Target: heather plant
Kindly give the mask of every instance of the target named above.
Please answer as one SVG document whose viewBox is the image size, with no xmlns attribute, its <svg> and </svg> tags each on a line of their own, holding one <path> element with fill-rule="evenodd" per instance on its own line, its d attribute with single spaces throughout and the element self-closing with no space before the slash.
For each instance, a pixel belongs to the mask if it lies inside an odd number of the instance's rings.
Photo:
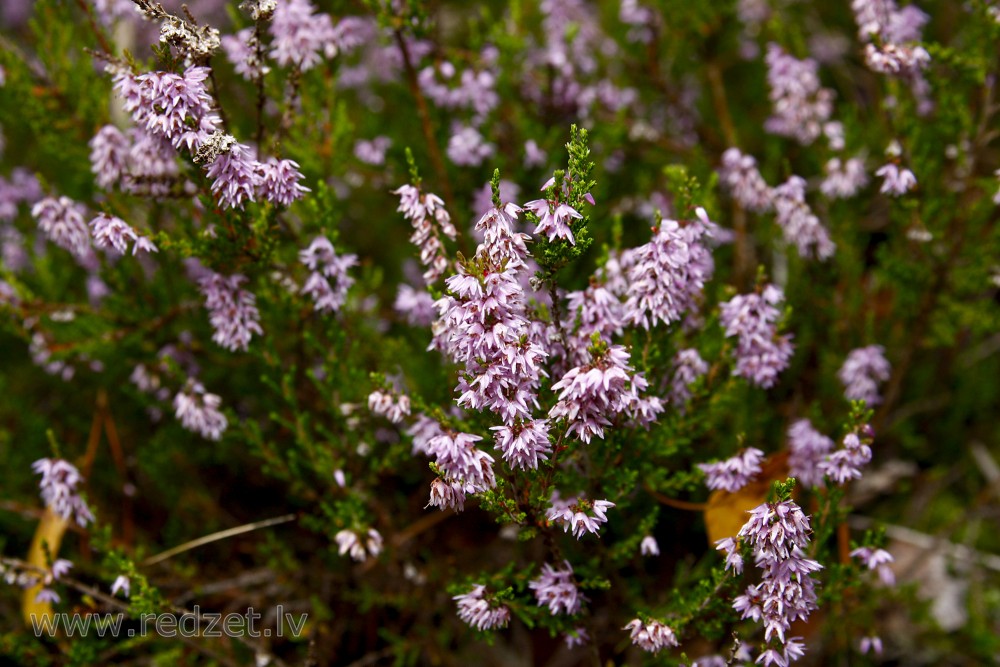
<svg viewBox="0 0 1000 667">
<path fill-rule="evenodd" d="M 1000 385 L 1000 249 L 996 90 L 1000 12 L 993 2 L 858 0 L 839 3 L 540 0 L 498 3 L 283 0 L 152 2 L 144 0 L 10 0 L 0 11 L 0 442 L 8 470 L 0 504 L 1 653 L 16 664 L 655 664 L 692 666 L 822 664 L 987 664 L 1000 660 L 997 509 Z M 179 636 L 140 625 L 148 614 L 182 616 L 261 610 L 259 630 Z M 121 632 L 39 631 L 68 611 L 119 619 Z M 275 608 L 306 615 L 295 633 L 275 634 L 286 618 Z"/>
</svg>

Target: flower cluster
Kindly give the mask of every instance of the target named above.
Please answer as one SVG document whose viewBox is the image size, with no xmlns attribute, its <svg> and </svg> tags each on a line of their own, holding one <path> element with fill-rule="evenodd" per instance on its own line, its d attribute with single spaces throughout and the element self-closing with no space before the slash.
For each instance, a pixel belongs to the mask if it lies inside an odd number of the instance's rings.
<svg viewBox="0 0 1000 667">
<path fill-rule="evenodd" d="M 882 345 L 871 345 L 856 349 L 850 352 L 838 372 L 838 377 L 845 388 L 845 397 L 850 400 L 863 400 L 869 405 L 877 405 L 882 401 L 878 391 L 878 384 L 889 379 L 891 371 L 891 367 L 885 356 L 885 351 Z"/>
<path fill-rule="evenodd" d="M 339 311 L 346 302 L 348 291 L 354 283 L 354 278 L 348 274 L 348 270 L 357 264 L 357 256 L 353 254 L 337 254 L 331 241 L 324 236 L 317 236 L 308 247 L 299 253 L 300 262 L 308 268 L 311 272 L 301 291 L 313 298 L 315 311 L 322 313 L 334 313 Z"/>
<path fill-rule="evenodd" d="M 475 584 L 469 592 L 452 597 L 457 603 L 459 618 L 471 626 L 481 630 L 486 630 L 506 626 L 510 619 L 510 611 L 508 607 L 496 603 L 487 598 L 485 585 Z"/>
<path fill-rule="evenodd" d="M 753 384 L 766 388 L 773 386 L 779 373 L 787 367 L 794 349 L 788 335 L 779 336 L 776 331 L 776 324 L 780 317 L 780 311 L 775 307 L 785 299 L 782 291 L 774 285 L 767 285 L 760 294 L 754 293 L 737 296 L 720 305 L 721 322 L 727 337 L 737 336 L 738 344 L 735 352 L 736 360 L 735 375 L 746 379 Z"/>
<path fill-rule="evenodd" d="M 93 253 L 86 221 L 86 210 L 84 206 L 62 195 L 58 198 L 48 197 L 33 205 L 31 213 L 36 220 L 39 228 L 50 241 L 72 253 L 81 262 L 92 262 Z"/>
<path fill-rule="evenodd" d="M 219 410 L 221 399 L 218 395 L 206 392 L 204 386 L 196 381 L 189 380 L 183 389 L 175 395 L 173 403 L 176 418 L 181 422 L 182 427 L 210 440 L 219 440 L 227 427 L 228 421 L 224 414 Z"/>
<path fill-rule="evenodd" d="M 870 570 L 876 571 L 881 582 L 887 586 L 891 586 L 895 584 L 895 574 L 889 564 L 894 563 L 894 558 L 887 550 L 869 547 L 861 547 L 851 551 L 850 556 L 856 558 L 866 567 Z"/>
<path fill-rule="evenodd" d="M 837 484 L 842 485 L 853 479 L 858 479 L 862 477 L 861 468 L 871 461 L 872 453 L 868 444 L 859 437 L 857 433 L 852 432 L 845 436 L 842 443 L 843 447 L 829 455 L 817 465 L 818 470 Z"/>
<path fill-rule="evenodd" d="M 710 490 L 722 489 L 732 494 L 742 488 L 760 472 L 764 454 L 761 450 L 754 448 L 748 448 L 735 456 L 721 462 L 698 464 L 698 468 L 706 474 L 706 484 Z"/>
<path fill-rule="evenodd" d="M 584 498 L 579 498 L 562 501 L 556 493 L 551 500 L 552 505 L 546 512 L 546 520 L 563 525 L 564 532 L 572 531 L 575 538 L 579 539 L 586 533 L 599 534 L 600 525 L 607 522 L 606 511 L 616 505 L 608 500 L 600 500 L 590 501 Z M 588 511 L 592 512 L 593 516 L 589 515 Z"/>
<path fill-rule="evenodd" d="M 214 330 L 213 341 L 229 351 L 246 351 L 253 334 L 261 335 L 263 331 L 259 323 L 260 318 L 254 295 L 240 287 L 247 280 L 245 276 L 236 274 L 227 277 L 210 271 L 199 280 L 199 287 L 205 299 L 205 307 L 209 312 L 210 322 Z"/>
<path fill-rule="evenodd" d="M 556 615 L 560 614 L 573 615 L 579 612 L 582 602 L 582 598 L 573 580 L 573 570 L 568 561 L 564 561 L 565 568 L 557 570 L 547 563 L 543 565 L 542 572 L 539 577 L 529 582 L 529 588 L 535 591 L 535 596 L 539 606 L 547 606 L 551 614 Z"/>
<path fill-rule="evenodd" d="M 657 653 L 664 648 L 675 647 L 679 645 L 673 629 L 659 621 L 654 619 L 645 623 L 637 618 L 629 622 L 623 629 L 630 631 L 630 636 L 633 644 L 650 653 Z"/>
<path fill-rule="evenodd" d="M 673 362 L 674 369 L 669 396 L 670 402 L 676 407 L 683 410 L 685 405 L 690 399 L 692 395 L 690 386 L 699 378 L 708 372 L 709 366 L 701 357 L 696 349 L 691 348 L 678 351 Z"/>
<path fill-rule="evenodd" d="M 411 222 L 414 230 L 409 240 L 419 249 L 421 263 L 426 267 L 423 276 L 427 284 L 432 284 L 440 278 L 448 267 L 448 261 L 442 241 L 441 235 L 453 240 L 457 237 L 457 232 L 441 199 L 432 193 L 424 194 L 414 185 L 404 185 L 394 191 L 400 198 L 398 211 L 403 213 L 405 218 Z"/>
<path fill-rule="evenodd" d="M 756 564 L 761 571 L 761 583 L 748 586 L 744 595 L 737 597 L 733 605 L 743 618 L 762 622 L 765 629 L 765 641 L 771 643 L 756 662 L 766 665 L 786 665 L 802 656 L 804 649 L 800 638 L 785 636 L 794 621 L 807 619 L 810 611 L 817 608 L 816 602 L 815 583 L 811 574 L 823 568 L 819 563 L 806 557 L 804 550 L 808 546 L 810 530 L 809 519 L 792 500 L 763 504 L 754 509 L 749 520 L 737 535 L 752 548 Z"/>
<path fill-rule="evenodd" d="M 816 431 L 808 419 L 800 419 L 793 423 L 787 431 L 789 456 L 788 461 L 790 476 L 795 478 L 802 485 L 806 487 L 824 486 L 824 474 L 819 466 L 834 447 L 834 442 L 828 437 Z"/>
<path fill-rule="evenodd" d="M 368 406 L 370 411 L 374 414 L 386 417 L 389 421 L 395 424 L 401 423 L 410 413 L 410 398 L 404 394 L 399 394 L 383 391 L 373 391 L 368 398 Z"/>
<path fill-rule="evenodd" d="M 769 43 L 765 59 L 768 69 L 767 76 L 774 113 L 765 123 L 765 129 L 781 136 L 794 137 L 801 145 L 809 145 L 821 134 L 824 124 L 832 114 L 833 91 L 820 85 L 817 62 L 812 59 L 798 60 L 787 53 L 777 44 Z"/>
<path fill-rule="evenodd" d="M 365 536 L 353 531 L 345 529 L 338 532 L 335 536 L 335 540 L 338 546 L 339 555 L 349 554 L 352 559 L 359 562 L 363 562 L 369 558 L 376 558 L 383 551 L 383 537 L 374 529 L 369 529 Z"/>
<path fill-rule="evenodd" d="M 43 458 L 33 462 L 32 469 L 42 477 L 39 483 L 42 498 L 46 506 L 52 509 L 55 514 L 66 520 L 73 518 L 82 527 L 95 519 L 86 503 L 80 496 L 77 487 L 83 479 L 76 467 L 62 459 Z"/>
<path fill-rule="evenodd" d="M 132 250 L 133 256 L 139 252 L 158 252 L 157 248 L 149 238 L 137 234 L 133 228 L 120 219 L 102 212 L 89 223 L 92 231 L 95 245 L 101 248 L 112 248 L 118 253 L 123 255 L 127 252 L 129 243 L 133 243 Z"/>
</svg>

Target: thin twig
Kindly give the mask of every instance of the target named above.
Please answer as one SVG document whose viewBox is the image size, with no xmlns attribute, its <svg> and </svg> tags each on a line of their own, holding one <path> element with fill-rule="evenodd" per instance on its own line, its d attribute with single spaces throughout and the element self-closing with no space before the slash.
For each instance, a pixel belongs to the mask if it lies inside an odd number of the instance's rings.
<svg viewBox="0 0 1000 667">
<path fill-rule="evenodd" d="M 207 544 L 264 528 L 295 521 L 299 516 L 293 513 L 240 526 L 213 533 L 182 544 L 144 560 L 141 565 L 148 566 L 161 562 L 181 553 Z"/>
</svg>

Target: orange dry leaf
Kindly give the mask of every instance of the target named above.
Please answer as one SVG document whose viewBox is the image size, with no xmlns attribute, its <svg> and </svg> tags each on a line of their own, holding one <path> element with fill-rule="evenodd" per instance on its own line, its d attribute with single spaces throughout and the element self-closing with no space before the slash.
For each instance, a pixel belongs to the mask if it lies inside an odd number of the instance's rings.
<svg viewBox="0 0 1000 667">
<path fill-rule="evenodd" d="M 748 519 L 747 513 L 765 501 L 774 481 L 786 479 L 788 472 L 787 460 L 788 452 L 781 452 L 764 459 L 761 473 L 752 481 L 734 494 L 723 490 L 716 490 L 709 496 L 704 515 L 709 542 L 713 547 L 716 541 L 729 537 L 735 537 Z"/>
</svg>

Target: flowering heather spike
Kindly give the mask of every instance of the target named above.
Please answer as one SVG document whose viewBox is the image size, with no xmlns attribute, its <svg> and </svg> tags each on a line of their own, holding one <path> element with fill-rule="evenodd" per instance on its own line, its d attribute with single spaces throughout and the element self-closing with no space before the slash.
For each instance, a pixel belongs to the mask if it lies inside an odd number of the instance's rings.
<svg viewBox="0 0 1000 667">
<path fill-rule="evenodd" d="M 796 246 L 801 257 L 808 257 L 812 255 L 821 260 L 825 260 L 832 256 L 836 247 L 817 217 L 805 201 L 806 181 L 799 176 L 791 176 L 785 183 L 773 189 L 772 194 L 777 223 L 782 229 L 785 241 Z"/>
<path fill-rule="evenodd" d="M 91 149 L 90 154 L 91 168 L 98 186 L 108 190 L 120 182 L 128 170 L 129 140 L 118 128 L 112 125 L 106 125 L 99 130 L 89 143 Z"/>
<path fill-rule="evenodd" d="M 268 73 L 271 69 L 258 59 L 256 30 L 251 27 L 239 31 L 234 35 L 221 36 L 221 46 L 228 60 L 234 67 L 235 72 L 246 80 L 253 81 Z"/>
<path fill-rule="evenodd" d="M 567 501 L 559 500 L 558 493 L 554 493 L 551 502 L 551 506 L 546 512 L 546 520 L 562 525 L 565 533 L 572 530 L 574 537 L 579 540 L 586 532 L 599 535 L 600 525 L 607 522 L 606 511 L 610 508 L 615 507 L 615 503 L 605 500 L 589 501 L 583 498 L 572 499 Z M 588 511 L 592 512 L 593 516 L 588 515 Z"/>
<path fill-rule="evenodd" d="M 745 378 L 753 384 L 766 388 L 773 386 L 779 373 L 788 366 L 793 350 L 789 335 L 779 336 L 776 331 L 776 323 L 781 316 L 776 306 L 784 300 L 783 291 L 772 285 L 767 285 L 761 294 L 739 295 L 721 305 L 721 321 L 727 337 L 738 336 L 738 345 L 735 352 L 737 362 L 734 375 Z"/>
<path fill-rule="evenodd" d="M 729 537 L 716 541 L 716 550 L 723 551 L 726 555 L 726 559 L 725 566 L 727 570 L 732 569 L 734 573 L 738 575 L 742 573 L 744 565 L 743 559 L 739 551 L 739 545 L 733 538 Z"/>
<path fill-rule="evenodd" d="M 446 152 L 450 160 L 456 165 L 472 167 L 478 166 L 495 153 L 495 146 L 485 141 L 484 137 L 473 127 L 461 127 L 450 137 Z"/>
<path fill-rule="evenodd" d="M 128 224 L 118 218 L 101 212 L 89 223 L 93 233 L 95 245 L 101 248 L 112 248 L 120 254 L 125 254 L 128 249 L 129 242 L 133 242 L 132 255 L 140 251 L 147 252 L 158 252 L 156 246 L 147 238 L 139 236 Z"/>
<path fill-rule="evenodd" d="M 64 460 L 43 458 L 36 461 L 31 465 L 34 472 L 42 475 L 39 485 L 42 498 L 46 506 L 51 508 L 54 513 L 66 520 L 73 518 L 82 527 L 95 519 L 86 503 L 78 494 L 77 487 L 83 479 L 76 467 Z"/>
<path fill-rule="evenodd" d="M 669 397 L 671 403 L 683 411 L 685 405 L 691 398 L 690 386 L 700 377 L 708 372 L 709 366 L 701 357 L 696 349 L 691 348 L 679 351 L 674 359 L 674 370 Z"/>
<path fill-rule="evenodd" d="M 545 235 L 550 243 L 558 239 L 566 239 L 571 245 L 575 245 L 575 238 L 571 229 L 572 219 L 582 219 L 582 214 L 564 202 L 542 199 L 530 201 L 524 204 L 523 208 L 533 213 L 539 221 L 534 231 L 536 235 Z"/>
<path fill-rule="evenodd" d="M 85 261 L 93 256 L 90 241 L 90 235 L 85 221 L 86 207 L 64 196 L 57 198 L 46 197 L 34 205 L 31 212 L 41 230 L 50 241 L 67 250 L 81 260 Z"/>
<path fill-rule="evenodd" d="M 429 327 L 435 319 L 437 314 L 434 305 L 434 299 L 426 290 L 418 289 L 406 284 L 401 283 L 398 287 L 397 295 L 393 307 L 394 311 L 410 325 L 417 327 Z"/>
<path fill-rule="evenodd" d="M 418 414 L 415 421 L 406 431 L 407 435 L 411 436 L 413 440 L 413 454 L 424 454 L 432 457 L 429 447 L 430 442 L 435 438 L 446 433 L 437 420 L 431 418 L 423 414 Z"/>
<path fill-rule="evenodd" d="M 644 624 L 640 619 L 636 618 L 629 622 L 623 629 L 630 631 L 630 636 L 633 644 L 646 651 L 654 654 L 665 648 L 676 647 L 679 643 L 673 630 L 668 626 L 657 620 L 652 620 Z"/>
<path fill-rule="evenodd" d="M 884 354 L 884 347 L 880 345 L 871 345 L 850 351 L 838 373 L 838 377 L 845 388 L 845 397 L 849 400 L 864 400 L 870 407 L 879 404 L 882 400 L 878 390 L 878 384 L 888 380 L 891 373 L 891 367 Z"/>
<path fill-rule="evenodd" d="M 420 261 L 426 268 L 423 276 L 428 285 L 437 281 L 448 267 L 448 262 L 440 236 L 443 235 L 453 240 L 457 237 L 457 231 L 453 225 L 441 199 L 433 194 L 422 194 L 418 188 L 411 185 L 404 185 L 392 192 L 400 196 L 400 204 L 396 211 L 402 212 L 405 218 L 410 221 L 414 230 L 409 240 L 420 250 Z"/>
<path fill-rule="evenodd" d="M 842 485 L 853 479 L 858 479 L 862 477 L 861 468 L 871 461 L 872 455 L 870 447 L 859 439 L 857 433 L 849 433 L 843 438 L 843 448 L 835 451 L 818 464 L 818 470 L 839 485 Z"/>
<path fill-rule="evenodd" d="M 176 149 L 185 146 L 192 152 L 214 132 L 219 129 L 220 118 L 212 112 L 213 101 L 204 84 L 210 73 L 209 68 L 196 66 L 187 68 L 183 75 L 166 72 L 156 71 L 135 76 L 126 71 L 117 73 L 115 79 L 115 90 L 123 100 L 123 107 L 130 113 L 137 124 L 149 133 L 169 140 Z"/>
<path fill-rule="evenodd" d="M 221 399 L 218 395 L 207 393 L 203 385 L 197 381 L 189 380 L 184 389 L 178 392 L 175 397 L 173 403 L 176 418 L 180 420 L 183 428 L 198 434 L 209 440 L 219 440 L 226 429 L 228 422 L 224 414 L 219 410 Z"/>
<path fill-rule="evenodd" d="M 659 323 L 666 325 L 679 320 L 683 312 L 691 308 L 714 270 L 711 254 L 700 240 L 709 230 L 698 221 L 683 227 L 675 220 L 663 220 L 650 242 L 636 249 L 632 258 L 633 264 L 628 273 L 628 298 L 624 306 L 626 320 L 647 330 Z"/>
<path fill-rule="evenodd" d="M 552 615 L 564 614 L 569 615 L 575 615 L 580 611 L 582 597 L 573 581 L 573 570 L 568 561 L 564 561 L 565 569 L 557 570 L 547 563 L 543 565 L 541 576 L 529 582 L 529 587 L 534 591 L 538 606 L 547 606 Z"/>
<path fill-rule="evenodd" d="M 768 67 L 768 82 L 770 89 L 770 98 L 774 106 L 774 113 L 765 123 L 765 128 L 774 134 L 795 138 L 801 145 L 810 145 L 821 133 L 825 122 L 832 114 L 833 91 L 821 87 L 818 74 L 818 64 L 814 59 L 798 60 L 788 54 L 777 44 L 769 43 L 765 60 Z"/>
<path fill-rule="evenodd" d="M 431 483 L 430 497 L 427 507 L 434 506 L 442 510 L 453 509 L 457 512 L 463 511 L 467 492 L 475 492 L 474 488 L 460 481 L 446 481 L 437 476 Z"/>
<path fill-rule="evenodd" d="M 391 422 L 397 424 L 402 423 L 405 417 L 410 414 L 410 398 L 404 394 L 398 394 L 380 391 L 377 390 L 371 393 L 368 398 L 368 405 L 369 409 L 373 414 L 386 417 Z"/>
<path fill-rule="evenodd" d="M 279 160 L 275 158 L 270 158 L 265 162 L 259 164 L 258 169 L 257 196 L 277 205 L 288 206 L 295 200 L 302 198 L 303 194 L 311 190 L 299 184 L 303 179 L 297 162 L 287 159 Z"/>
<path fill-rule="evenodd" d="M 510 619 L 510 609 L 485 598 L 486 586 L 476 583 L 469 592 L 453 597 L 457 604 L 459 618 L 471 626 L 483 631 L 506 626 Z"/>
<path fill-rule="evenodd" d="M 465 433 L 444 433 L 430 439 L 427 444 L 427 450 L 430 455 L 435 457 L 437 466 L 453 479 L 462 481 L 474 487 L 476 492 L 494 488 L 496 483 L 492 464 L 495 460 L 490 455 L 476 448 L 473 444 L 483 438 L 479 436 Z"/>
<path fill-rule="evenodd" d="M 793 423 L 788 429 L 789 453 L 788 463 L 790 476 L 795 478 L 803 487 L 824 487 L 824 475 L 819 466 L 835 445 L 831 439 L 815 430 L 808 419 L 802 419 Z"/>
<path fill-rule="evenodd" d="M 382 166 L 385 162 L 385 155 L 392 142 L 390 138 L 386 136 L 378 136 L 370 140 L 359 140 L 355 143 L 353 153 L 358 160 L 366 164 L 374 166 Z"/>
<path fill-rule="evenodd" d="M 213 180 L 211 189 L 221 207 L 242 209 L 244 201 L 254 201 L 256 193 L 261 186 L 260 163 L 252 157 L 249 148 L 239 143 L 234 143 L 216 157 L 207 168 L 206 175 Z M 276 194 L 272 189 L 271 194 Z"/>
<path fill-rule="evenodd" d="M 760 464 L 765 454 L 761 450 L 754 448 L 747 448 L 739 454 L 729 459 L 715 463 L 702 463 L 697 466 L 706 474 L 706 484 L 711 490 L 722 489 L 730 493 L 734 493 L 751 481 L 761 470 Z"/>
<path fill-rule="evenodd" d="M 205 306 L 209 313 L 210 321 L 215 331 L 212 340 L 229 351 L 246 351 L 254 333 L 262 335 L 263 331 L 259 323 L 259 314 L 253 294 L 239 287 L 248 279 L 238 273 L 228 277 L 209 271 L 208 275 L 199 280 L 200 289 L 205 298 Z"/>
<path fill-rule="evenodd" d="M 769 187 L 756 167 L 756 160 L 751 156 L 742 154 L 737 148 L 730 148 L 722 154 L 722 163 L 719 169 L 720 180 L 727 188 L 734 199 L 745 209 L 756 212 L 766 212 L 772 209 L 772 194 Z"/>
<path fill-rule="evenodd" d="M 346 302 L 348 291 L 356 280 L 348 274 L 348 270 L 357 264 L 357 256 L 353 254 L 338 255 L 329 239 L 323 236 L 317 236 L 308 247 L 299 253 L 300 262 L 310 269 L 311 273 L 301 292 L 310 295 L 315 303 L 315 311 L 322 313 L 338 312 Z"/>
</svg>

